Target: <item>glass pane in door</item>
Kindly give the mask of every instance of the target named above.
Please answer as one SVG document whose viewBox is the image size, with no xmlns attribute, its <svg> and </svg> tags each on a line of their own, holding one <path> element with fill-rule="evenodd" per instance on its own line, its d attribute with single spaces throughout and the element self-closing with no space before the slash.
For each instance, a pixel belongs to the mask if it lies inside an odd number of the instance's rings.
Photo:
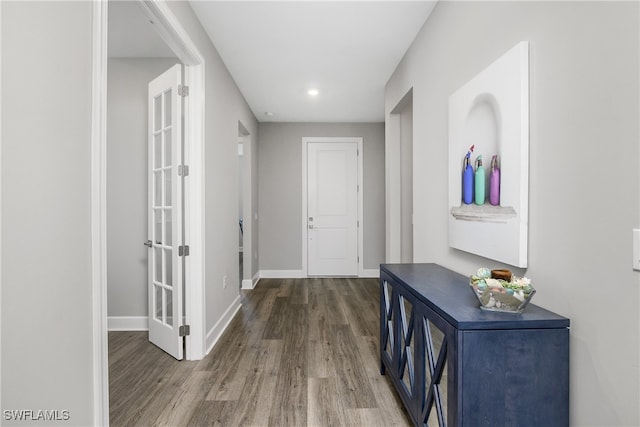
<svg viewBox="0 0 640 427">
<path fill-rule="evenodd" d="M 162 171 L 157 171 L 153 173 L 154 188 L 153 195 L 153 207 L 160 207 L 163 205 L 162 198 L 163 183 L 162 178 Z"/>
<path fill-rule="evenodd" d="M 156 284 L 154 286 L 154 319 L 163 322 L 162 315 L 163 297 L 162 292 L 163 294 L 163 289 L 160 285 Z"/>
<path fill-rule="evenodd" d="M 153 156 L 154 160 L 153 165 L 154 169 L 158 169 L 158 168 L 162 167 L 162 133 L 156 133 L 153 137 L 154 141 L 153 150 Z"/>
<path fill-rule="evenodd" d="M 172 303 L 173 297 L 172 290 L 170 289 L 165 289 L 165 293 L 166 309 L 165 323 L 170 326 L 173 326 L 174 322 L 173 321 L 173 308 Z"/>
<path fill-rule="evenodd" d="M 165 130 L 162 134 L 164 139 L 164 162 L 163 166 L 171 167 L 172 163 L 172 155 L 171 149 L 172 151 L 171 140 L 171 133 L 172 129 L 170 128 Z"/>
<path fill-rule="evenodd" d="M 164 229 L 163 244 L 166 246 L 172 246 L 172 226 L 171 215 L 172 213 L 170 209 L 164 209 Z"/>
<path fill-rule="evenodd" d="M 162 222 L 163 224 L 162 218 L 163 212 L 159 209 L 153 209 L 153 219 L 154 223 L 152 241 L 157 244 L 161 244 L 162 240 Z"/>
<path fill-rule="evenodd" d="M 160 130 L 162 126 L 162 95 L 159 95 L 154 98 L 154 109 L 153 122 L 154 120 L 153 126 L 153 130 L 156 131 Z"/>
<path fill-rule="evenodd" d="M 172 261 L 171 259 L 172 253 L 171 249 L 164 249 L 165 259 L 165 268 L 164 283 L 167 287 L 171 287 L 173 284 L 173 276 Z"/>
<path fill-rule="evenodd" d="M 164 206 L 168 206 L 166 207 L 172 206 L 172 182 L 171 169 L 167 169 L 164 173 L 165 182 L 164 183 L 164 196 L 165 194 L 164 202 Z"/>
<path fill-rule="evenodd" d="M 171 126 L 172 124 L 171 115 L 172 117 L 172 110 L 171 106 L 172 100 L 172 91 L 170 90 L 163 94 L 164 96 L 164 118 L 163 127 L 165 128 Z"/>
</svg>

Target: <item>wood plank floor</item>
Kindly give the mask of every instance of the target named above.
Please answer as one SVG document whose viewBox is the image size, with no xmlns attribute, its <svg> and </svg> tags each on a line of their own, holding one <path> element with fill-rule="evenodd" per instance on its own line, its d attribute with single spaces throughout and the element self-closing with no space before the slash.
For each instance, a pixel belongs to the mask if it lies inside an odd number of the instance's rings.
<svg viewBox="0 0 640 427">
<path fill-rule="evenodd" d="M 371 279 L 262 279 L 254 290 L 242 293 L 242 307 L 210 354 L 201 361 L 177 361 L 148 342 L 146 332 L 109 332 L 110 422 L 112 426 L 405 426 L 411 424 L 388 377 L 380 375 L 378 346 L 379 322 L 378 280 Z"/>
</svg>

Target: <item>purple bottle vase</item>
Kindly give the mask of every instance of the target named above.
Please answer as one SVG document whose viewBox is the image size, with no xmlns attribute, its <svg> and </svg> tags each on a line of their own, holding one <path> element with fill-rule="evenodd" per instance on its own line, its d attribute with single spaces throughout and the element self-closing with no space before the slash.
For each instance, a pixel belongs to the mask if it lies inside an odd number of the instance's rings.
<svg viewBox="0 0 640 427">
<path fill-rule="evenodd" d="M 473 167 L 469 163 L 469 157 L 465 157 L 463 171 L 463 187 L 462 191 L 463 195 L 463 200 L 464 204 L 473 204 L 474 184 L 474 174 Z"/>
<path fill-rule="evenodd" d="M 498 164 L 498 159 L 497 155 L 493 155 L 491 162 L 491 167 L 489 181 L 489 203 L 494 206 L 500 205 L 500 170 Z"/>
</svg>

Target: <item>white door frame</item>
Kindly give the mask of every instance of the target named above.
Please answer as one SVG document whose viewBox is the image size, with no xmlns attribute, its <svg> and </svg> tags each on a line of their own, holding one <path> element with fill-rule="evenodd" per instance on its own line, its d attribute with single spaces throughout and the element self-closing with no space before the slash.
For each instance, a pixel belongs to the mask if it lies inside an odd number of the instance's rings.
<svg viewBox="0 0 640 427">
<path fill-rule="evenodd" d="M 157 27 L 159 34 L 185 66 L 184 81 L 191 91 L 185 101 L 185 151 L 184 162 L 190 166 L 185 188 L 185 244 L 190 246 L 191 255 L 185 258 L 186 280 L 189 285 L 184 296 L 190 333 L 186 340 L 186 360 L 200 360 L 205 354 L 204 312 L 205 255 L 202 237 L 205 233 L 204 212 L 204 183 L 203 179 L 204 161 L 204 58 L 168 6 L 163 2 L 155 0 L 139 0 L 144 12 Z M 108 1 L 93 1 L 92 51 L 92 94 L 91 179 L 92 201 L 91 211 L 92 239 L 93 336 L 94 418 L 95 425 L 109 425 L 108 374 L 106 248 L 107 243 L 106 226 L 106 161 L 107 79 Z"/>
<path fill-rule="evenodd" d="M 364 246 L 363 241 L 363 159 L 363 137 L 303 137 L 302 140 L 302 229 L 302 273 L 303 277 L 308 277 L 308 266 L 307 221 L 308 217 L 307 200 L 308 181 L 307 170 L 308 144 L 328 142 L 335 143 L 357 143 L 358 153 L 357 159 L 358 165 L 358 172 L 357 177 L 359 189 L 357 195 L 358 225 L 358 276 L 365 276 L 363 250 Z"/>
</svg>

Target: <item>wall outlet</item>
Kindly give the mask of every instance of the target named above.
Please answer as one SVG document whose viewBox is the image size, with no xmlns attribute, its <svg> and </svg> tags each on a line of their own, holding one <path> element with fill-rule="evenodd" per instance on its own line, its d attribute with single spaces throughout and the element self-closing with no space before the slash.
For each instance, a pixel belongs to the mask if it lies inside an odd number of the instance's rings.
<svg viewBox="0 0 640 427">
<path fill-rule="evenodd" d="M 228 280 L 227 276 L 225 276 L 227 275 L 223 276 L 223 289 L 226 289 L 227 288 Z"/>
<path fill-rule="evenodd" d="M 633 269 L 639 271 L 640 271 L 640 229 L 633 229 Z"/>
</svg>

